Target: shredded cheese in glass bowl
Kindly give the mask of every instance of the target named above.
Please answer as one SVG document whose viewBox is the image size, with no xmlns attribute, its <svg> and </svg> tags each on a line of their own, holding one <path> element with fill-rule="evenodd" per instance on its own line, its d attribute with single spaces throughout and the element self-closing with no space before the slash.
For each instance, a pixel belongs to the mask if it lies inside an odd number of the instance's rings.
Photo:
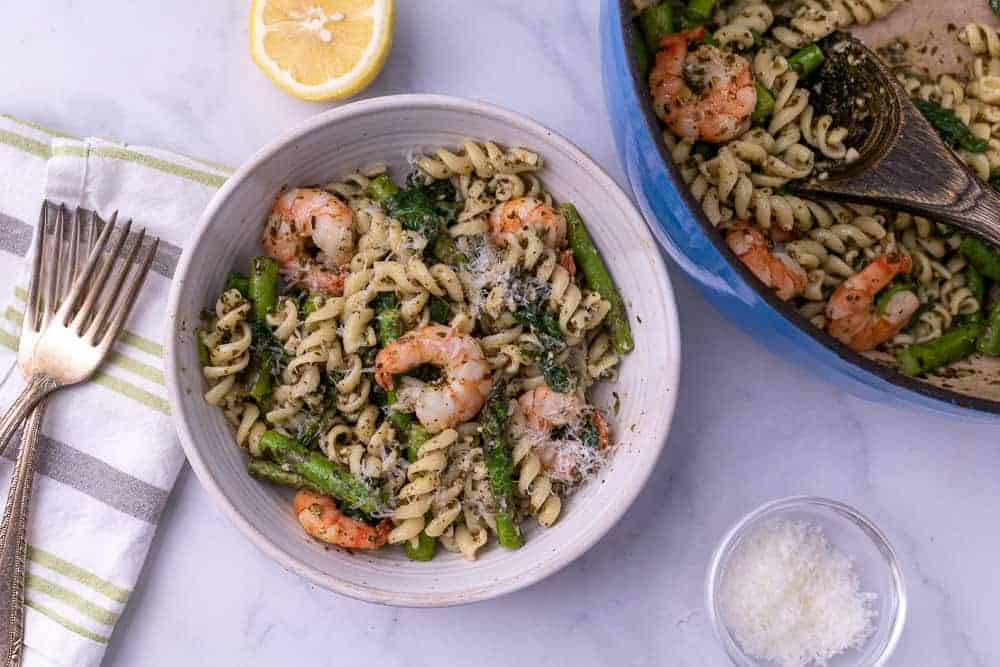
<svg viewBox="0 0 1000 667">
<path fill-rule="evenodd" d="M 856 509 L 839 502 L 822 498 L 799 496 L 769 502 L 744 517 L 729 530 L 717 547 L 709 566 L 706 591 L 709 614 L 725 651 L 735 665 L 790 667 L 872 667 L 885 664 L 897 644 L 906 617 L 906 593 L 896 554 L 881 531 Z"/>
</svg>

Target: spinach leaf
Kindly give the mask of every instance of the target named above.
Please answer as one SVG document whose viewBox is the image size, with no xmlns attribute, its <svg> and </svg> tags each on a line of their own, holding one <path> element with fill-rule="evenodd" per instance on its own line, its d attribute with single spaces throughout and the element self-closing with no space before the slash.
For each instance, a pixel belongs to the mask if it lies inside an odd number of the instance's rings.
<svg viewBox="0 0 1000 667">
<path fill-rule="evenodd" d="M 545 307 L 544 300 L 538 300 L 518 307 L 513 314 L 517 323 L 530 328 L 537 333 L 545 334 L 553 338 L 561 340 L 562 336 L 558 321 Z"/>
<path fill-rule="evenodd" d="M 539 365 L 543 375 L 549 388 L 558 393 L 568 393 L 573 391 L 576 387 L 576 379 L 565 366 L 558 364 L 553 351 L 549 350 L 544 353 L 539 361 Z"/>
<path fill-rule="evenodd" d="M 448 181 L 435 181 L 426 185 L 414 183 L 386 199 L 385 204 L 389 214 L 400 222 L 404 229 L 417 232 L 424 236 L 429 242 L 433 242 L 455 216 L 457 212 L 455 199 L 456 193 L 454 186 Z"/>
<path fill-rule="evenodd" d="M 429 306 L 431 320 L 436 323 L 444 325 L 450 324 L 451 316 L 451 308 L 447 301 L 442 298 L 435 296 L 431 296 Z"/>
<path fill-rule="evenodd" d="M 598 449 L 600 444 L 600 440 L 597 427 L 592 421 L 588 419 L 581 428 L 581 439 L 584 445 L 593 449 Z"/>
</svg>

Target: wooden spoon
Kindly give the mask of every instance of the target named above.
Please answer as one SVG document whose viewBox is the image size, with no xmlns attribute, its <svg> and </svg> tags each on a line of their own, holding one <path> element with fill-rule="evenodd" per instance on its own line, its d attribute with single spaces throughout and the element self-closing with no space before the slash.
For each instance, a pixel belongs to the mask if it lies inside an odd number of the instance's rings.
<svg viewBox="0 0 1000 667">
<path fill-rule="evenodd" d="M 903 88 L 881 60 L 858 40 L 845 34 L 832 49 L 841 55 L 828 58 L 823 67 L 850 68 L 850 77 L 870 114 L 868 134 L 857 148 L 860 158 L 850 163 L 841 163 L 830 168 L 823 177 L 792 187 L 793 192 L 804 197 L 839 200 L 895 209 L 951 224 L 1000 246 L 1000 196 L 980 179 L 954 155 L 911 101 Z M 822 89 L 816 104 L 823 106 Z"/>
</svg>

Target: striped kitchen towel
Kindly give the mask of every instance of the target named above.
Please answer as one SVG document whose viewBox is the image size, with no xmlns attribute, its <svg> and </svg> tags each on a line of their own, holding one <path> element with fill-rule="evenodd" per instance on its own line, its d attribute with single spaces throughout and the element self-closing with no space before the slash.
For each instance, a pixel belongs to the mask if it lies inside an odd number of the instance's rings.
<svg viewBox="0 0 1000 667">
<path fill-rule="evenodd" d="M 45 417 L 29 529 L 29 563 L 26 599 L 26 665 L 98 666 L 110 636 L 136 582 L 162 510 L 184 459 L 170 419 L 163 370 L 164 318 L 170 282 L 184 241 L 214 191 L 224 182 L 230 170 L 170 152 L 92 138 L 78 139 L 7 117 L 0 117 L 0 283 L 10 286 L 0 324 L 0 405 L 7 406 L 25 384 L 15 363 L 15 351 L 27 293 L 25 262 L 43 198 L 98 211 L 105 219 L 114 211 L 162 239 L 152 270 L 123 335 L 105 364 L 89 383 L 55 394 Z M 0 493 L 5 494 L 17 448 L 11 445 L 0 462 Z"/>
</svg>

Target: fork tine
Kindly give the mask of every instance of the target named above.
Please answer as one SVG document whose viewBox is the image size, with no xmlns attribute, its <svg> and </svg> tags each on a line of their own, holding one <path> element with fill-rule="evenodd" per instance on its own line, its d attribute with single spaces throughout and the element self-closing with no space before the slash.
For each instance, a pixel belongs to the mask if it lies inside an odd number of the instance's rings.
<svg viewBox="0 0 1000 667">
<path fill-rule="evenodd" d="M 82 333 L 93 320 L 94 313 L 98 303 L 104 295 L 104 286 L 111 275 L 120 256 L 122 248 L 129 237 L 132 224 L 132 220 L 128 220 L 120 231 L 101 267 L 91 284 L 87 286 L 87 292 L 84 300 L 74 318 L 71 327 L 78 333 Z"/>
<path fill-rule="evenodd" d="M 37 331 L 37 313 L 43 285 L 41 285 L 43 257 L 46 247 L 49 203 L 46 199 L 43 203 L 39 216 L 39 220 L 34 240 L 35 252 L 32 264 L 28 298 L 22 327 L 26 330 Z"/>
<path fill-rule="evenodd" d="M 112 287 L 106 291 L 107 295 L 94 317 L 84 337 L 94 345 L 99 338 L 98 334 L 105 324 L 116 303 L 123 284 L 131 270 L 145 237 L 145 229 L 142 229 L 133 243 L 123 264 L 112 282 Z"/>
<path fill-rule="evenodd" d="M 142 265 L 124 297 L 121 301 L 100 343 L 102 347 L 110 346 L 116 340 L 122 329 L 137 300 L 138 294 L 144 283 L 158 248 L 159 238 L 154 238 L 142 261 Z"/>
<path fill-rule="evenodd" d="M 91 277 L 101 258 L 116 221 L 117 213 L 116 211 L 109 222 L 105 224 L 103 229 L 90 251 L 87 263 L 82 272 L 73 285 L 70 294 L 60 309 L 60 320 L 65 324 L 69 321 L 70 315 L 83 290 L 87 289 L 86 298 L 74 317 L 72 327 L 78 333 L 93 301 L 99 293 L 104 281 L 101 276 L 107 273 L 109 264 L 102 265 L 101 272 L 95 281 L 90 282 Z M 111 257 L 109 265 L 113 265 L 121 239 L 120 238 Z"/>
<path fill-rule="evenodd" d="M 66 274 L 65 284 L 61 285 L 60 298 L 64 299 L 68 294 L 73 282 L 77 277 L 79 270 L 79 260 L 80 228 L 82 224 L 82 210 L 78 205 L 74 212 L 68 252 L 68 270 Z"/>
<path fill-rule="evenodd" d="M 84 246 L 84 258 L 88 257 L 101 231 L 100 223 L 102 222 L 96 211 L 90 211 L 88 216 L 89 218 L 89 223 L 87 226 L 87 240 Z"/>
<path fill-rule="evenodd" d="M 60 205 L 57 213 L 55 230 L 50 241 L 50 255 L 51 261 L 47 263 L 45 294 L 42 317 L 43 327 L 50 321 L 55 312 L 60 279 L 62 270 L 62 258 L 61 253 L 65 222 L 65 207 Z"/>
<path fill-rule="evenodd" d="M 68 210 L 64 204 L 60 204 L 59 213 L 57 220 L 57 228 L 54 263 L 55 269 L 55 293 L 52 305 L 52 310 L 57 309 L 62 300 L 64 291 L 68 286 L 73 277 L 67 271 L 68 250 L 65 246 L 67 227 L 72 227 L 72 222 L 69 218 Z"/>
</svg>

